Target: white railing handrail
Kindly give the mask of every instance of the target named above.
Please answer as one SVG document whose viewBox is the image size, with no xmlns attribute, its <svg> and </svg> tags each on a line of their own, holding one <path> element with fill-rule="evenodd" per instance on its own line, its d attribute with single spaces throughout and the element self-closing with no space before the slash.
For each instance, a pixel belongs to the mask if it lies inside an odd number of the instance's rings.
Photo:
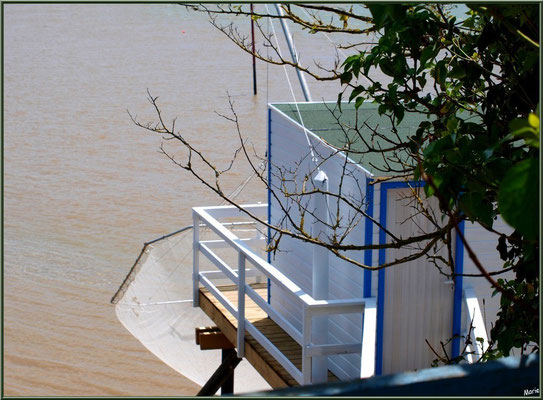
<svg viewBox="0 0 543 400">
<path fill-rule="evenodd" d="M 192 209 L 202 220 L 206 222 L 207 227 L 213 230 L 219 236 L 233 247 L 243 254 L 253 265 L 267 275 L 275 283 L 279 285 L 282 289 L 294 294 L 304 303 L 311 305 L 315 304 L 316 300 L 306 293 L 286 276 L 270 264 L 265 261 L 244 244 L 237 236 L 227 229 L 210 214 L 207 207 L 196 207 Z M 243 208 L 252 209 L 263 205 L 249 205 Z M 217 211 L 218 206 L 211 209 Z M 232 206 L 233 210 L 236 208 Z"/>
<path fill-rule="evenodd" d="M 262 258 L 253 252 L 250 248 L 246 247 L 244 239 L 240 239 L 234 234 L 223 226 L 216 218 L 207 211 L 211 208 L 205 207 L 196 207 L 192 209 L 200 218 L 206 222 L 206 226 L 211 229 L 232 247 L 236 248 L 240 252 L 244 254 L 248 261 L 249 261 L 277 284 L 284 290 L 294 294 L 304 303 L 308 306 L 312 306 L 325 308 L 332 307 L 332 303 L 336 305 L 351 303 L 356 306 L 362 306 L 366 300 L 362 298 L 358 299 L 340 300 L 316 300 L 276 268 L 262 259 Z M 245 205 L 244 208 L 250 210 L 253 208 L 267 207 L 267 204 Z M 227 207 L 233 210 L 237 210 L 236 206 L 220 206 Z M 214 207 L 210 210 L 219 210 L 219 207 Z"/>
<path fill-rule="evenodd" d="M 244 338 L 246 329 L 301 385 L 311 383 L 311 359 L 315 356 L 361 353 L 364 363 L 361 367 L 361 377 L 368 377 L 374 374 L 375 367 L 376 307 L 375 298 L 356 298 L 350 299 L 316 300 L 275 267 L 264 260 L 245 244 L 259 242 L 263 239 L 241 239 L 225 227 L 217 218 L 238 217 L 243 214 L 236 206 L 217 206 L 193 208 L 194 230 L 193 304 L 198 307 L 198 286 L 201 282 L 215 297 L 238 321 L 237 341 L 238 357 L 244 357 Z M 313 317 L 331 314 L 363 313 L 364 317 L 362 343 L 334 344 L 312 344 L 311 321 Z M 302 346 L 302 371 L 298 370 L 292 362 L 245 318 L 245 295 L 250 298 L 298 343 Z M 259 296 L 245 280 L 246 276 L 254 276 L 257 271 L 264 275 L 285 292 L 301 302 L 303 313 L 303 320 L 301 332 L 284 317 Z M 210 280 L 213 275 L 228 278 L 238 286 L 238 305 L 237 310 L 233 305 Z M 234 270 L 212 251 L 212 248 L 230 247 L 236 250 L 238 255 L 238 269 Z M 201 251 L 220 271 L 199 271 L 199 260 L 198 256 Z M 268 204 L 250 204 L 242 207 L 254 215 L 261 215 L 267 212 Z M 199 229 L 203 225 L 212 231 L 222 239 L 200 241 Z M 257 270 L 246 270 L 246 261 L 251 263 Z"/>
</svg>

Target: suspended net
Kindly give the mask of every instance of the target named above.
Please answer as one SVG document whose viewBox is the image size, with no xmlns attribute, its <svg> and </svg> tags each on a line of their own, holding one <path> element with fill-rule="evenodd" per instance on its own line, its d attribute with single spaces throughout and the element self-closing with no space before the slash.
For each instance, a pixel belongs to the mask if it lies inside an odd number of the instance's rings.
<svg viewBox="0 0 543 400">
<path fill-rule="evenodd" d="M 192 307 L 192 225 L 145 244 L 135 263 L 117 292 L 111 300 L 115 307 L 116 315 L 125 328 L 143 344 L 148 350 L 173 369 L 203 387 L 221 362 L 221 352 L 217 350 L 202 351 L 195 343 L 195 328 L 202 326 L 213 326 L 214 324 L 201 309 Z M 235 369 L 235 393 L 269 389 L 270 387 L 245 359 Z M 234 198 L 247 185 L 252 175 L 233 194 Z M 200 238 L 213 235 L 206 229 L 201 227 Z M 242 226 L 232 225 L 229 229 L 240 230 Z"/>
</svg>

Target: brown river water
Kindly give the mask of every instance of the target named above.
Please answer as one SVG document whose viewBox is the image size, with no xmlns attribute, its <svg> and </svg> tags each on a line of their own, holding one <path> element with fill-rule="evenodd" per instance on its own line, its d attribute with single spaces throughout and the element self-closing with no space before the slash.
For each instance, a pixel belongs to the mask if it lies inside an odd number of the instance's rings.
<svg viewBox="0 0 543 400">
<path fill-rule="evenodd" d="M 142 243 L 190 224 L 190 207 L 219 204 L 219 200 L 194 179 L 157 152 L 162 139 L 131 124 L 127 109 L 144 121 L 155 118 L 147 99 L 146 90 L 159 97 L 166 121 L 178 116 L 177 126 L 220 165 L 225 165 L 235 150 L 236 133 L 231 124 L 213 112 L 228 113 L 227 90 L 234 101 L 244 134 L 263 155 L 266 141 L 266 101 L 293 101 L 282 67 L 270 67 L 268 80 L 265 63 L 258 63 L 259 95 L 252 95 L 251 58 L 210 25 L 206 16 L 190 12 L 177 5 L 67 4 L 4 4 L 4 177 L 4 268 L 3 272 L 4 342 L 3 364 L 4 396 L 175 396 L 196 394 L 198 386 L 162 363 L 129 334 L 116 319 L 113 306 L 109 302 L 140 251 Z M 224 191 L 234 190 L 248 175 L 247 164 L 238 163 L 224 180 Z M 311 36 L 302 55 L 309 59 L 327 53 L 327 38 Z M 317 85 L 310 83 L 314 100 L 336 98 L 340 84 Z M 255 182 L 242 193 L 241 201 L 265 201 L 267 195 Z M 293 73 L 290 74 L 298 100 L 302 97 Z M 304 36 L 293 28 L 295 39 L 304 44 Z"/>
</svg>

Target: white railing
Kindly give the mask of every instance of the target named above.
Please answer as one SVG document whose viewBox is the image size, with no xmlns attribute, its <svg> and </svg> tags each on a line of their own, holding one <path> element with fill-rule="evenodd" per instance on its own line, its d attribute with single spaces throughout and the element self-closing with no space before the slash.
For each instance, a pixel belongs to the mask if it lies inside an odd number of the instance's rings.
<svg viewBox="0 0 543 400">
<path fill-rule="evenodd" d="M 487 349 L 488 347 L 488 338 L 485 325 L 480 308 L 479 302 L 475 294 L 475 291 L 469 286 L 464 288 L 464 299 L 467 310 L 466 317 L 466 335 L 470 334 L 470 342 L 473 344 L 467 348 L 468 353 L 467 356 L 467 362 L 472 363 L 477 362 Z M 469 329 L 472 325 L 471 333 Z"/>
<path fill-rule="evenodd" d="M 315 300 L 276 268 L 257 255 L 247 244 L 262 242 L 266 239 L 241 239 L 219 222 L 217 218 L 232 217 L 242 217 L 246 215 L 233 206 L 193 207 L 194 230 L 193 255 L 193 306 L 199 306 L 199 288 L 200 284 L 206 287 L 237 320 L 238 325 L 237 336 L 238 357 L 244 357 L 245 331 L 253 336 L 285 369 L 300 384 L 316 383 L 312 376 L 312 357 L 356 353 L 361 354 L 362 363 L 361 374 L 362 379 L 374 375 L 375 362 L 376 306 L 375 298 L 358 298 L 343 300 Z M 362 343 L 336 344 L 313 344 L 311 328 L 313 316 L 358 313 L 363 314 Z M 302 347 L 302 367 L 301 371 L 263 334 L 245 317 L 245 295 L 254 301 L 263 311 Z M 302 310 L 302 330 L 300 331 L 258 294 L 246 281 L 246 277 L 263 275 L 299 303 Z M 238 302 L 237 307 L 228 300 L 213 283 L 211 279 L 216 277 L 227 278 L 238 286 Z M 226 247 L 233 249 L 237 252 L 237 269 L 233 269 L 223 260 L 213 252 L 213 248 Z M 254 215 L 266 219 L 267 203 L 242 206 Z M 219 236 L 220 240 L 200 241 L 200 226 L 205 226 Z M 217 267 L 219 271 L 200 271 L 199 253 L 201 253 Z M 247 269 L 247 264 L 251 264 L 255 269 Z"/>
</svg>

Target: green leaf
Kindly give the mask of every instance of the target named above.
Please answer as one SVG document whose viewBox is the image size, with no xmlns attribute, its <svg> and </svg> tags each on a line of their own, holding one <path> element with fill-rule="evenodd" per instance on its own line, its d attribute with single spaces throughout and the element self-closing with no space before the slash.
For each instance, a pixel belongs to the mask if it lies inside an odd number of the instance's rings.
<svg viewBox="0 0 543 400">
<path fill-rule="evenodd" d="M 499 189 L 498 198 L 499 211 L 505 221 L 510 225 L 522 233 L 529 239 L 537 239 L 539 230 L 539 163 L 537 158 L 529 158 L 514 165 L 507 173 L 502 181 Z"/>
<path fill-rule="evenodd" d="M 484 198 L 482 193 L 478 192 L 465 192 L 460 199 L 460 206 L 462 210 L 472 221 L 479 221 L 488 227 L 492 227 L 493 221 L 493 209 L 492 204 L 488 203 Z"/>
<path fill-rule="evenodd" d="M 363 62 L 364 70 L 364 74 L 367 75 L 371 67 L 375 67 L 374 62 L 374 61 L 377 57 L 377 54 L 372 52 L 364 58 Z"/>
<path fill-rule="evenodd" d="M 432 126 L 431 122 L 427 121 L 422 121 L 417 129 L 416 133 L 417 137 L 422 137 L 424 134 L 425 136 L 425 131 L 429 129 Z"/>
<path fill-rule="evenodd" d="M 528 117 L 528 121 L 530 126 L 533 128 L 538 130 L 539 128 L 539 118 L 536 114 L 532 113 L 530 113 Z"/>
<path fill-rule="evenodd" d="M 404 117 L 405 111 L 404 107 L 400 106 L 396 106 L 394 109 L 394 113 L 397 120 L 397 124 L 400 124 Z"/>
<path fill-rule="evenodd" d="M 362 97 L 358 97 L 356 100 L 355 104 L 355 108 L 357 109 L 363 104 L 365 99 Z"/>
<path fill-rule="evenodd" d="M 458 126 L 459 120 L 455 116 L 451 116 L 447 121 L 446 123 L 447 129 L 450 132 L 448 133 L 453 133 L 456 129 Z"/>
<path fill-rule="evenodd" d="M 342 65 L 342 67 L 345 67 L 345 70 L 349 70 L 354 62 L 357 60 L 359 60 L 361 55 L 360 54 L 356 54 L 346 58 Z"/>
<path fill-rule="evenodd" d="M 509 124 L 509 128 L 513 134 L 520 134 L 524 132 L 526 130 L 530 130 L 530 125 L 527 119 L 523 118 L 514 118 Z"/>
<path fill-rule="evenodd" d="M 395 17 L 397 17 L 399 5 L 394 5 L 378 4 L 372 3 L 374 4 L 368 4 L 367 6 L 371 13 L 373 18 L 373 21 L 377 28 L 380 28 L 390 21 Z"/>
<path fill-rule="evenodd" d="M 467 74 L 464 67 L 461 65 L 455 65 L 451 70 L 449 73 L 449 77 L 455 79 L 459 79 L 464 78 Z"/>
<path fill-rule="evenodd" d="M 352 73 L 349 71 L 344 71 L 340 76 L 341 83 L 344 84 L 349 83 L 352 79 Z"/>
<path fill-rule="evenodd" d="M 423 68 L 429 60 L 433 60 L 437 54 L 437 51 L 431 46 L 427 46 L 422 52 L 420 58 L 420 64 L 421 68 Z"/>
<path fill-rule="evenodd" d="M 382 72 L 387 75 L 393 77 L 397 76 L 396 75 L 396 69 L 394 64 L 388 59 L 384 58 L 379 61 L 379 66 Z"/>
<path fill-rule="evenodd" d="M 393 58 L 392 63 L 393 61 L 393 68 L 395 73 L 394 77 L 403 76 L 406 74 L 407 70 L 407 63 L 405 58 L 402 54 L 398 54 L 397 56 Z"/>
<path fill-rule="evenodd" d="M 354 88 L 349 97 L 349 102 L 350 102 L 362 92 L 364 91 L 364 87 L 362 86 L 356 86 L 358 87 Z"/>
<path fill-rule="evenodd" d="M 441 61 L 440 61 L 436 64 L 434 72 L 434 76 L 436 80 L 440 85 L 444 85 L 447 77 L 447 70 L 445 62 L 443 60 Z"/>
<path fill-rule="evenodd" d="M 423 153 L 424 159 L 430 158 L 434 156 L 440 156 L 446 150 L 452 147 L 454 144 L 449 134 L 447 136 L 432 142 L 424 149 Z"/>
<path fill-rule="evenodd" d="M 360 70 L 362 66 L 362 61 L 359 59 L 352 64 L 352 71 L 354 75 L 354 76 L 358 77 Z"/>
<path fill-rule="evenodd" d="M 513 137 L 524 139 L 527 145 L 537 148 L 539 148 L 539 117 L 535 113 L 530 113 L 528 118 L 517 118 L 512 120 L 509 125 L 509 128 Z"/>
<path fill-rule="evenodd" d="M 435 174 L 433 177 L 433 182 L 438 191 L 440 190 L 440 187 L 444 180 L 443 181 L 443 176 L 439 174 Z M 424 190 L 427 197 L 431 197 L 435 192 L 434 186 L 430 185 L 431 184 L 427 184 L 424 186 Z"/>
<path fill-rule="evenodd" d="M 337 102 L 338 107 L 340 112 L 341 112 L 341 104 L 343 93 L 344 92 L 340 92 L 338 95 Z"/>
</svg>

